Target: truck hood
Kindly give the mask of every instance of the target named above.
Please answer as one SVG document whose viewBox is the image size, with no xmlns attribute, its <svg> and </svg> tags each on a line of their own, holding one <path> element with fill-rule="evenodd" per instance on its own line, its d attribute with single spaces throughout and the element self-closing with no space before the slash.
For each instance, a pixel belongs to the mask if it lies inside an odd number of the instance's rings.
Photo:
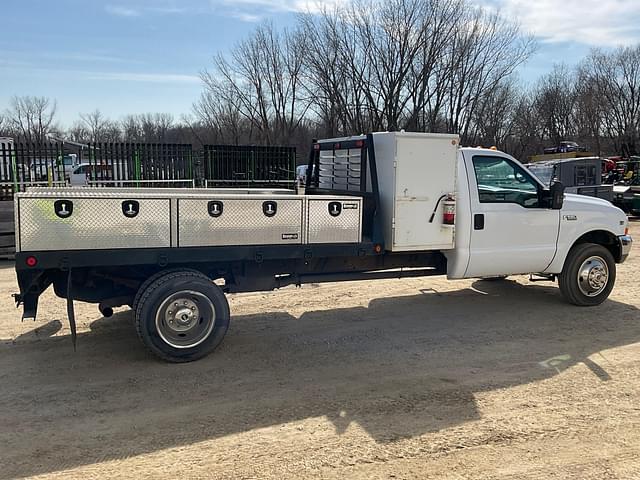
<svg viewBox="0 0 640 480">
<path fill-rule="evenodd" d="M 608 201 L 600 198 L 595 197 L 576 194 L 566 193 L 565 195 L 564 204 L 566 206 L 570 205 L 573 206 L 587 208 L 591 207 L 594 208 L 606 208 L 619 210 Z"/>
<path fill-rule="evenodd" d="M 602 199 L 588 196 L 573 194 L 565 194 L 565 197 L 561 214 L 565 220 L 569 216 L 576 216 L 578 220 L 587 224 L 590 230 L 597 230 L 599 229 L 608 230 L 617 235 L 622 235 L 628 223 L 627 215 L 619 208 L 613 205 L 609 201 Z"/>
</svg>

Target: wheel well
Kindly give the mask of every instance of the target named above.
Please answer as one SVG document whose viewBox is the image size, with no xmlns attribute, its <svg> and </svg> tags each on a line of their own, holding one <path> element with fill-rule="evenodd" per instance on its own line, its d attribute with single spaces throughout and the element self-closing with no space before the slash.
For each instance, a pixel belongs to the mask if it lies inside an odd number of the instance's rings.
<svg viewBox="0 0 640 480">
<path fill-rule="evenodd" d="M 594 231 L 588 232 L 581 236 L 574 244 L 574 246 L 583 243 L 592 243 L 601 245 L 607 248 L 613 256 L 616 262 L 619 262 L 621 254 L 618 239 L 614 234 L 608 231 L 600 230 L 596 230 Z"/>
</svg>

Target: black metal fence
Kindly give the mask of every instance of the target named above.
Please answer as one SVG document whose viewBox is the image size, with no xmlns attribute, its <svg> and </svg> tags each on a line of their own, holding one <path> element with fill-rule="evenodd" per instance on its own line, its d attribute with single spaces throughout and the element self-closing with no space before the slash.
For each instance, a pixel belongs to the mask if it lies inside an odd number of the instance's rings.
<svg viewBox="0 0 640 480">
<path fill-rule="evenodd" d="M 295 181 L 296 151 L 295 147 L 205 145 L 201 151 L 194 151 L 191 144 L 133 143 L 107 143 L 75 144 L 52 142 L 38 144 L 18 142 L 4 142 L 0 138 L 0 200 L 11 200 L 15 192 L 23 191 L 30 186 L 72 186 L 137 187 L 218 187 L 222 186 L 249 187 L 291 187 Z"/>
<path fill-rule="evenodd" d="M 66 156 L 60 143 L 43 143 L 37 144 L 17 142 L 0 142 L 0 200 L 12 199 L 13 193 L 23 191 L 29 186 L 38 186 L 61 185 L 65 183 L 65 168 L 72 163 L 72 157 Z"/>
<path fill-rule="evenodd" d="M 264 186 L 283 187 L 290 186 L 295 182 L 296 152 L 295 147 L 275 146 L 247 146 L 225 145 L 205 145 L 203 151 L 204 181 L 205 185 L 219 187 L 224 186 L 255 187 Z"/>
<path fill-rule="evenodd" d="M 85 154 L 88 161 L 83 172 L 86 176 L 88 185 L 94 186 L 181 187 L 195 186 L 194 165 L 194 157 L 191 144 L 130 143 L 97 143 L 88 145 Z"/>
</svg>

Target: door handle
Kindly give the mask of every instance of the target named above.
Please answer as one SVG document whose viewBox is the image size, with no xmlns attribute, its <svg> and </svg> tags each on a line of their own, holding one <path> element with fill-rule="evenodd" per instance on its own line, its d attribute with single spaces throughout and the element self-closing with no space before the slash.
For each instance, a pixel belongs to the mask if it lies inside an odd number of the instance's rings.
<svg viewBox="0 0 640 480">
<path fill-rule="evenodd" d="M 484 214 L 474 214 L 474 230 L 483 230 L 484 228 L 485 221 L 484 220 Z"/>
</svg>

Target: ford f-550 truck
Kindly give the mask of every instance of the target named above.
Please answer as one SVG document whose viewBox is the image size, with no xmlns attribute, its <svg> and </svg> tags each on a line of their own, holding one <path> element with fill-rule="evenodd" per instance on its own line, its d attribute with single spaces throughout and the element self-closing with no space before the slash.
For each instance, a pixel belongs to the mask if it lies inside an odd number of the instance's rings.
<svg viewBox="0 0 640 480">
<path fill-rule="evenodd" d="M 615 283 L 616 264 L 624 261 L 632 247 L 625 214 L 605 200 L 563 193 L 562 184 L 544 185 L 511 156 L 491 149 L 460 148 L 457 135 L 393 132 L 315 141 L 309 155 L 305 188 L 295 190 L 59 188 L 32 189 L 16 196 L 16 269 L 20 290 L 15 300 L 24 306 L 23 318 L 35 318 L 39 295 L 52 284 L 56 295 L 65 298 L 75 346 L 74 300 L 97 303 L 104 316 L 112 315 L 114 306 L 129 305 L 133 310 L 138 335 L 149 350 L 166 361 L 183 362 L 198 359 L 214 350 L 226 333 L 231 318 L 225 292 L 271 290 L 286 285 L 316 282 L 443 275 L 453 279 L 476 277 L 502 277 L 514 274 L 538 274 L 542 279 L 557 280 L 566 300 L 580 306 L 598 305 L 608 297 Z"/>
</svg>

